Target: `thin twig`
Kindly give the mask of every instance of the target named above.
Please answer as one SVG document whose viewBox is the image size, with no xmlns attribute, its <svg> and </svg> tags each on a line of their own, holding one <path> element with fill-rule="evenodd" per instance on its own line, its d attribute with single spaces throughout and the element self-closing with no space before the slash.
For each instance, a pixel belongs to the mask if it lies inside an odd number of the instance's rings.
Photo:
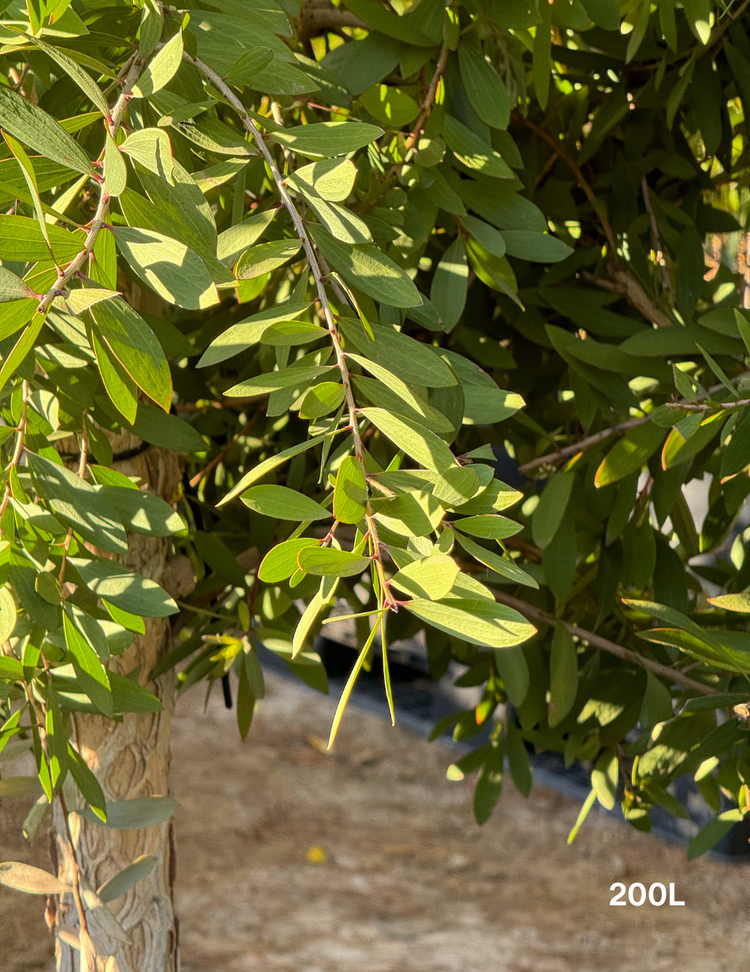
<svg viewBox="0 0 750 972">
<path fill-rule="evenodd" d="M 671 283 L 668 270 L 666 265 L 667 253 L 666 248 L 663 243 L 660 229 L 653 208 L 650 196 L 650 189 L 645 174 L 641 180 L 641 185 L 642 193 L 646 210 L 649 216 L 651 227 L 654 246 L 654 250 L 658 257 L 658 253 L 662 253 L 662 262 L 661 264 L 663 287 L 668 294 L 671 290 Z"/>
<path fill-rule="evenodd" d="M 639 283 L 627 270 L 619 267 L 614 269 L 611 280 L 604 278 L 597 278 L 594 282 L 600 287 L 621 294 L 649 320 L 659 327 L 673 326 L 671 319 L 658 308 L 648 296 Z M 610 251 L 614 260 L 618 260 L 616 236 L 608 218 L 599 205 L 593 189 L 580 168 L 558 140 L 530 119 L 517 116 L 524 125 L 529 128 L 550 145 L 552 149 L 568 166 L 596 213 L 608 242 Z"/>
<path fill-rule="evenodd" d="M 518 467 L 519 472 L 526 474 L 545 464 L 555 465 L 572 456 L 577 454 L 617 433 L 635 428 L 646 423 L 652 419 L 652 413 L 622 422 L 577 441 L 552 453 L 538 457 Z M 690 411 L 710 411 L 712 407 L 719 409 L 730 409 L 750 403 L 750 399 L 722 403 L 711 401 L 703 403 L 691 403 L 684 399 L 677 402 L 666 403 L 668 408 L 683 409 Z M 708 388 L 708 394 L 712 394 L 724 388 L 724 384 L 717 384 Z M 744 377 L 744 373 L 737 378 Z"/>
<path fill-rule="evenodd" d="M 594 633 L 562 620 L 563 624 L 571 634 L 595 647 L 622 659 L 639 665 L 658 675 L 679 683 L 704 695 L 713 695 L 718 694 L 716 689 L 692 679 L 679 670 L 668 667 L 621 646 Z M 529 620 L 552 626 L 559 620 L 546 612 L 518 598 L 503 593 L 495 592 L 495 597 L 497 601 L 515 609 Z"/>
</svg>

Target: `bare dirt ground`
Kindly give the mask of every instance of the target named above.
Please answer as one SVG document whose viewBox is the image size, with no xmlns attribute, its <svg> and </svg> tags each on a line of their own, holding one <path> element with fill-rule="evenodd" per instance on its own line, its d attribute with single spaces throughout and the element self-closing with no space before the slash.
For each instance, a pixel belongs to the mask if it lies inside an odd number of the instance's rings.
<svg viewBox="0 0 750 972">
<path fill-rule="evenodd" d="M 175 795 L 183 806 L 178 812 L 178 892 L 183 972 L 593 972 L 733 972 L 744 963 L 750 946 L 750 869 L 701 859 L 688 865 L 683 847 L 670 846 L 593 812 L 572 848 L 565 841 L 579 810 L 578 804 L 549 790 L 535 789 L 527 802 L 509 784 L 492 819 L 480 830 L 471 817 L 472 782 L 450 783 L 444 778 L 452 753 L 352 708 L 347 712 L 334 754 L 325 755 L 316 748 L 328 731 L 335 701 L 304 690 L 289 682 L 270 677 L 268 694 L 244 745 L 217 694 L 203 716 L 198 693 L 181 699 L 174 734 Z M 41 900 L 0 889 L 0 969 L 4 972 L 52 972 L 52 946 L 43 921 Z M 0 809 L 0 859 L 17 859 L 48 866 L 44 838 L 28 848 L 18 834 L 27 806 L 7 800 Z M 609 907 L 611 883 L 674 883 L 683 907 Z"/>
</svg>

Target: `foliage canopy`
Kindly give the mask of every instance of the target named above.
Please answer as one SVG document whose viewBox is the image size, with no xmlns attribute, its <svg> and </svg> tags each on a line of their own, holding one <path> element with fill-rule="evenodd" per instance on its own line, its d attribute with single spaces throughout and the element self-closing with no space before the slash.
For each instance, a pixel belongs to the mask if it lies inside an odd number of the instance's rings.
<svg viewBox="0 0 750 972">
<path fill-rule="evenodd" d="M 191 6 L 104 0 L 10 0 L 0 16 L 0 195 L 0 405 L 3 460 L 0 560 L 0 751 L 35 750 L 41 790 L 30 831 L 61 788 L 89 819 L 114 827 L 145 826 L 173 812 L 173 802 L 107 806 L 100 785 L 69 737 L 69 713 L 151 712 L 161 704 L 148 689 L 108 667 L 144 629 L 143 618 L 189 612 L 181 639 L 159 669 L 181 664 L 180 688 L 229 675 L 237 687 L 237 718 L 244 737 L 264 688 L 257 645 L 276 651 L 306 683 L 327 688 L 312 637 L 331 616 L 352 615 L 361 647 L 330 736 L 332 740 L 359 670 L 380 657 L 389 696 L 388 643 L 422 636 L 436 678 L 454 657 L 466 667 L 460 684 L 483 686 L 482 701 L 437 727 L 469 740 L 509 701 L 486 742 L 458 762 L 453 777 L 477 770 L 476 816 L 485 821 L 500 794 L 505 765 L 524 794 L 532 784 L 525 742 L 590 764 L 593 798 L 647 830 L 652 806 L 687 814 L 668 787 L 689 772 L 716 816 L 690 845 L 691 856 L 709 848 L 750 807 L 747 727 L 731 708 L 747 701 L 750 660 L 747 536 L 735 523 L 750 490 L 746 294 L 743 213 L 749 156 L 744 112 L 750 100 L 746 3 L 660 0 L 482 0 L 299 5 L 295 0 L 198 0 Z M 195 568 L 196 589 L 180 607 L 155 582 L 116 562 L 128 550 L 128 533 L 171 538 Z M 149 446 L 185 454 L 185 486 L 168 504 L 116 469 L 123 432 Z M 692 480 L 708 483 L 708 514 L 698 530 L 685 493 Z M 31 891 L 50 884 L 13 866 L 0 880 Z"/>
</svg>

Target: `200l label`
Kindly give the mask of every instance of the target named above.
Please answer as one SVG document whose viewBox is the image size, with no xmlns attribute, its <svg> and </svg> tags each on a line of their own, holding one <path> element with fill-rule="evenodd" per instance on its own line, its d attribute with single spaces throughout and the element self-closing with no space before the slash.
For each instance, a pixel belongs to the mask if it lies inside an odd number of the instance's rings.
<svg viewBox="0 0 750 972">
<path fill-rule="evenodd" d="M 610 900 L 610 906 L 625 906 L 629 903 L 634 906 L 640 907 L 648 900 L 651 905 L 659 907 L 667 903 L 667 896 L 669 906 L 685 906 L 685 901 L 676 900 L 674 882 L 669 883 L 669 893 L 663 883 L 652 883 L 647 891 L 644 885 L 638 882 L 632 884 L 628 887 L 620 882 L 610 885 L 610 891 L 618 891 Z M 622 900 L 627 893 L 627 900 Z"/>
</svg>

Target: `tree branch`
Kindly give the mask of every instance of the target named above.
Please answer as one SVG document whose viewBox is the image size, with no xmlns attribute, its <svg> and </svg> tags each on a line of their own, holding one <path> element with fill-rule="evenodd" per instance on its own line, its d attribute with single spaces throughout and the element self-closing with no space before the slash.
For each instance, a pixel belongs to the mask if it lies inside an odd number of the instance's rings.
<svg viewBox="0 0 750 972">
<path fill-rule="evenodd" d="M 685 687 L 699 692 L 704 695 L 716 695 L 718 690 L 692 679 L 679 670 L 674 669 L 640 655 L 594 633 L 567 622 L 562 621 L 567 630 L 574 636 L 621 659 L 637 664 L 658 675 L 679 683 Z M 495 600 L 515 609 L 529 620 L 552 626 L 556 624 L 558 620 L 548 613 L 513 596 L 495 592 Z"/>
<path fill-rule="evenodd" d="M 603 288 L 622 295 L 657 327 L 673 326 L 672 320 L 652 302 L 639 283 L 629 272 L 618 267 L 612 270 L 612 279 L 600 278 L 593 280 L 597 285 Z M 548 132 L 527 118 L 520 118 L 521 122 L 549 144 L 552 149 L 567 165 L 592 206 L 600 221 L 613 258 L 617 259 L 617 244 L 615 234 L 608 218 L 600 206 L 592 187 L 577 164 L 561 144 Z"/>
</svg>

